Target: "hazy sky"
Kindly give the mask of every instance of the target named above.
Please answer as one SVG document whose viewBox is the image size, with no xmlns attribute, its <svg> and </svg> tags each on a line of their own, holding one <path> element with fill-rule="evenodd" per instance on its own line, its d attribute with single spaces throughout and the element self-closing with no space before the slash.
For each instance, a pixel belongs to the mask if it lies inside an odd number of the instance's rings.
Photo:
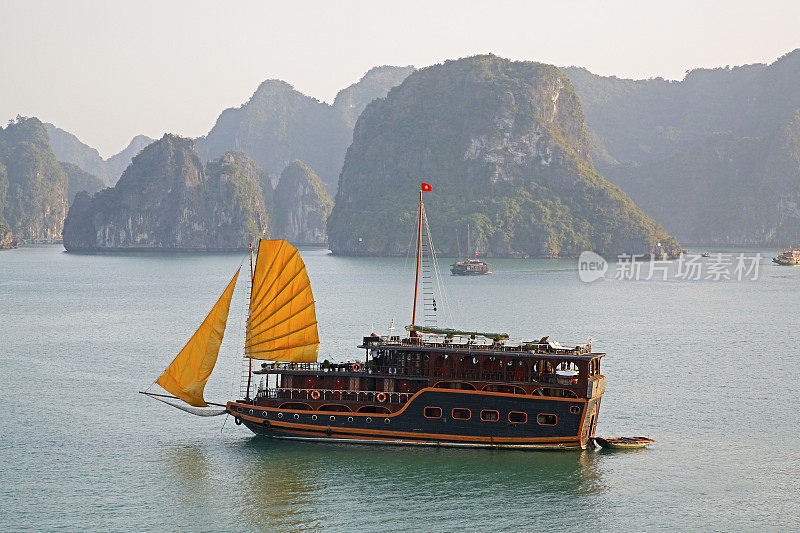
<svg viewBox="0 0 800 533">
<path fill-rule="evenodd" d="M 157 138 L 167 131 L 194 137 L 207 133 L 223 109 L 243 104 L 263 79 L 281 78 L 307 94 L 330 103 L 338 90 L 358 80 L 370 67 L 383 64 L 425 66 L 451 58 L 489 52 L 515 59 L 584 66 L 596 73 L 637 78 L 660 76 L 681 80 L 688 69 L 771 61 L 800 46 L 800 1 L 737 1 L 669 0 L 664 2 L 551 0 L 547 1 L 411 1 L 407 0 L 350 2 L 252 1 L 64 1 L 0 0 L 0 119 L 4 122 L 18 114 L 37 117 L 72 132 L 106 157 L 122 149 L 139 132 Z"/>
</svg>

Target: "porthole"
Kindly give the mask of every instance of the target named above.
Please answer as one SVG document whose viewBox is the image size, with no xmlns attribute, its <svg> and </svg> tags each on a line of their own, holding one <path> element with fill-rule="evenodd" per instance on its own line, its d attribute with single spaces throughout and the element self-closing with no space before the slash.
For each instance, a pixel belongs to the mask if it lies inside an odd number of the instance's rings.
<svg viewBox="0 0 800 533">
<path fill-rule="evenodd" d="M 572 405 L 574 406 L 570 406 L 570 413 L 575 414 L 579 414 L 580 412 L 580 407 L 576 405 Z"/>
<path fill-rule="evenodd" d="M 385 424 L 389 424 L 390 423 L 390 419 L 389 418 L 385 418 L 384 421 Z"/>
<path fill-rule="evenodd" d="M 469 420 L 471 417 L 471 410 L 464 408 L 454 408 L 451 413 L 452 418 L 458 420 Z"/>
<path fill-rule="evenodd" d="M 281 419 L 282 417 L 283 419 L 283 413 L 278 413 L 277 416 L 277 418 Z"/>
<path fill-rule="evenodd" d="M 371 423 L 372 422 L 372 418 L 371 417 L 367 417 L 366 420 L 367 423 Z"/>
<path fill-rule="evenodd" d="M 330 416 L 329 419 L 331 421 L 335 421 L 335 416 Z"/>
<path fill-rule="evenodd" d="M 355 419 L 351 416 L 352 417 L 348 417 L 348 422 L 353 422 L 354 420 Z"/>
<path fill-rule="evenodd" d="M 268 416 L 268 412 L 267 411 L 263 411 L 262 414 L 263 417 L 267 417 Z"/>
<path fill-rule="evenodd" d="M 296 413 L 295 415 L 294 413 L 294 419 L 298 420 L 300 417 L 300 415 Z"/>
<path fill-rule="evenodd" d="M 316 421 L 318 417 L 317 415 L 312 415 L 312 420 Z"/>
<path fill-rule="evenodd" d="M 499 421 L 499 412 L 496 410 L 482 410 L 480 414 L 480 420 L 490 422 L 495 422 Z"/>
<path fill-rule="evenodd" d="M 425 407 L 423 411 L 425 418 L 440 418 L 442 415 L 442 409 L 439 407 Z"/>
<path fill-rule="evenodd" d="M 513 411 L 508 412 L 508 421 L 512 423 L 523 424 L 527 423 L 527 413 L 523 412 Z"/>
<path fill-rule="evenodd" d="M 253 409 L 249 409 L 249 411 L 248 411 L 250 415 L 253 415 L 254 414 L 254 410 Z"/>
<path fill-rule="evenodd" d="M 557 416 L 554 414 L 539 413 L 537 417 L 537 422 L 541 425 L 557 425 Z"/>
</svg>

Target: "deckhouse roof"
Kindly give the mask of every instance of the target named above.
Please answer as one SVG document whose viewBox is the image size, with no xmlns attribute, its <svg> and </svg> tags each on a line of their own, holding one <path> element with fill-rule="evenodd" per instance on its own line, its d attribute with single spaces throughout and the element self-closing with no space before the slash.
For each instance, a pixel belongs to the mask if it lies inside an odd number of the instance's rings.
<svg viewBox="0 0 800 533">
<path fill-rule="evenodd" d="M 544 359 L 564 361 L 587 361 L 603 357 L 607 354 L 600 352 L 586 352 L 578 354 L 574 349 L 565 349 L 554 352 L 546 352 L 535 350 L 519 348 L 505 349 L 498 349 L 491 347 L 477 347 L 469 345 L 449 345 L 443 346 L 385 341 L 379 338 L 372 342 L 366 342 L 366 337 L 364 343 L 358 347 L 364 349 L 376 349 L 409 352 L 439 353 L 455 355 L 491 356 L 500 357 L 515 357 L 535 359 Z"/>
</svg>

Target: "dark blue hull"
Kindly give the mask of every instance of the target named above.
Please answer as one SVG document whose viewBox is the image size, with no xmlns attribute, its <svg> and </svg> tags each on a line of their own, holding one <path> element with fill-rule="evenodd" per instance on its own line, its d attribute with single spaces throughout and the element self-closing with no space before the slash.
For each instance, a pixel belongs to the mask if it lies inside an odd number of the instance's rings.
<svg viewBox="0 0 800 533">
<path fill-rule="evenodd" d="M 243 402 L 228 402 L 228 411 L 256 434 L 276 438 L 382 444 L 518 448 L 583 449 L 594 435 L 600 398 L 584 399 L 552 398 L 518 394 L 506 394 L 481 391 L 449 390 L 427 388 L 418 392 L 399 410 L 390 414 L 298 410 L 282 409 L 278 406 L 254 405 Z"/>
</svg>

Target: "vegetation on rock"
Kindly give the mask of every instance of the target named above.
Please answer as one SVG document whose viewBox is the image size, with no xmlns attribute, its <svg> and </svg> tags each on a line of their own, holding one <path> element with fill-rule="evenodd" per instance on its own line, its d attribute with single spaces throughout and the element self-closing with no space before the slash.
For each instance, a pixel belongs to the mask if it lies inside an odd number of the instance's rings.
<svg viewBox="0 0 800 533">
<path fill-rule="evenodd" d="M 390 89 L 398 85 L 413 72 L 414 66 L 399 67 L 386 65 L 371 68 L 359 81 L 340 91 L 336 96 L 332 106 L 340 114 L 351 133 L 359 116 L 370 102 L 378 98 L 384 98 Z"/>
<path fill-rule="evenodd" d="M 581 105 L 568 79 L 555 66 L 511 61 L 490 55 L 451 61 L 414 72 L 401 85 L 391 90 L 386 98 L 370 103 L 359 118 L 340 178 L 335 207 L 328 221 L 329 242 L 334 253 L 368 255 L 405 255 L 415 226 L 417 192 L 421 180 L 433 185 L 433 191 L 426 194 L 427 214 L 440 252 L 456 254 L 456 231 L 463 232 L 469 222 L 478 249 L 487 256 L 574 256 L 589 248 L 605 254 L 665 252 L 674 256 L 680 251 L 677 243 L 615 187 L 602 178 L 592 167 Z"/>
<path fill-rule="evenodd" d="M 68 251 L 134 249 L 183 250 L 243 250 L 255 239 L 268 235 L 268 212 L 260 182 L 261 170 L 243 154 L 226 154 L 204 167 L 191 140 L 167 134 L 162 139 L 148 146 L 136 156 L 115 187 L 102 190 L 91 197 L 83 191 L 77 195 L 64 225 L 64 246 Z"/>
<path fill-rule="evenodd" d="M 105 184 L 97 177 L 85 171 L 76 165 L 65 162 L 60 163 L 66 174 L 68 179 L 68 203 L 71 205 L 78 192 L 85 191 L 91 195 L 105 187 Z"/>
<path fill-rule="evenodd" d="M 351 141 L 353 124 L 363 108 L 371 100 L 384 96 L 389 89 L 401 81 L 410 71 L 411 67 L 378 67 L 371 70 L 357 83 L 340 92 L 332 106 L 300 93 L 287 83 L 279 80 L 267 80 L 260 85 L 249 101 L 240 107 L 224 110 L 207 136 L 197 139 L 197 149 L 206 161 L 230 150 L 241 150 L 258 163 L 270 176 L 273 182 L 277 182 L 278 177 L 288 162 L 296 158 L 305 161 L 318 172 L 328 191 L 335 191 L 345 152 Z"/>
<path fill-rule="evenodd" d="M 800 160 L 797 141 L 800 104 L 800 52 L 799 48 L 769 65 L 757 64 L 731 68 L 699 69 L 688 72 L 683 82 L 672 82 L 661 79 L 629 80 L 595 75 L 584 69 L 571 67 L 565 70 L 581 99 L 587 118 L 594 161 L 608 179 L 622 188 L 637 204 L 683 241 L 714 244 L 786 245 L 794 241 L 800 229 Z"/>
<path fill-rule="evenodd" d="M 5 249 L 14 248 L 16 244 L 14 238 L 13 233 L 10 227 L 4 222 L 0 220 L 0 250 Z"/>
<path fill-rule="evenodd" d="M 295 160 L 284 169 L 274 194 L 275 202 L 276 222 L 275 227 L 277 236 L 296 244 L 323 244 L 327 242 L 326 227 L 326 221 L 333 207 L 333 202 L 327 193 L 320 179 L 309 166 L 299 160 Z"/>
<path fill-rule="evenodd" d="M 5 129 L 0 128 L 0 163 L 4 168 L 0 170 L 0 220 L 7 222 L 17 239 L 27 240 L 59 238 L 68 207 L 67 198 L 68 181 L 65 173 L 52 151 L 44 125 L 36 118 L 17 117 L 17 121 L 11 121 Z"/>
<path fill-rule="evenodd" d="M 98 151 L 82 142 L 77 136 L 51 124 L 45 124 L 52 148 L 59 161 L 74 164 L 86 172 L 95 176 L 107 185 L 114 185 L 118 180 L 124 170 L 130 165 L 132 158 L 146 146 L 150 144 L 155 140 L 143 135 L 136 135 L 125 149 L 105 160 L 101 157 Z"/>
<path fill-rule="evenodd" d="M 147 146 L 156 140 L 143 135 L 137 135 L 131 141 L 127 147 L 118 153 L 105 160 L 106 172 L 108 176 L 108 184 L 112 186 L 115 185 L 124 171 L 131 163 L 134 157 Z"/>
</svg>

